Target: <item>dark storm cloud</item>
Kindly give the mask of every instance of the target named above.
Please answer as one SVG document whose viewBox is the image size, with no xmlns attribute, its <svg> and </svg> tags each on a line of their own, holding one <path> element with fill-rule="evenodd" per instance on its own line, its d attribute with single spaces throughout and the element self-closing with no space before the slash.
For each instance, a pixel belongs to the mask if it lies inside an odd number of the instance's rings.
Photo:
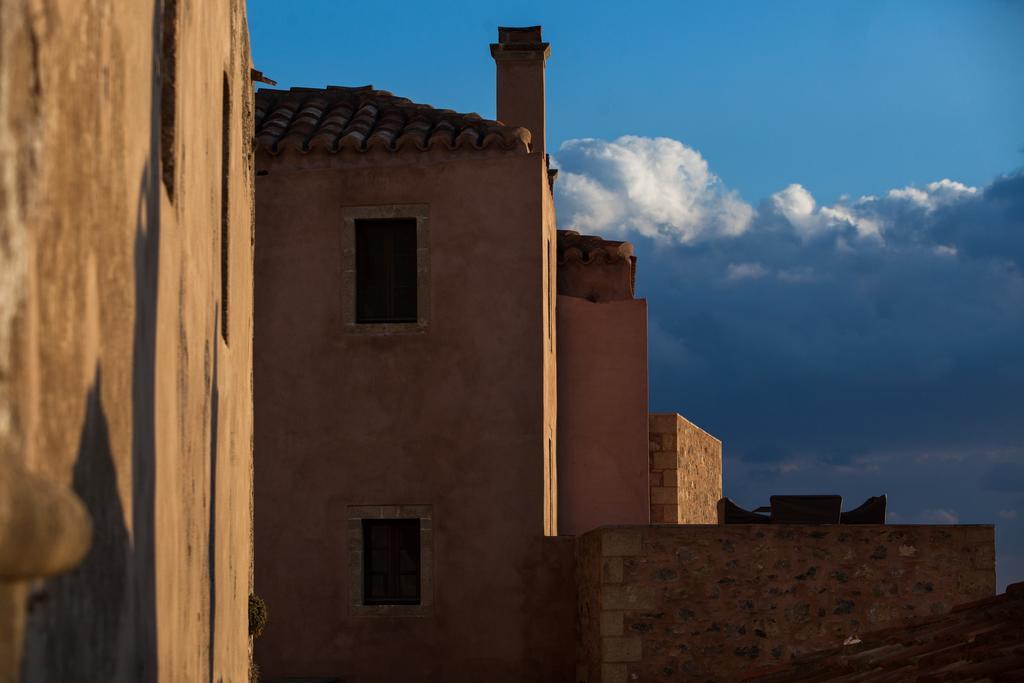
<svg viewBox="0 0 1024 683">
<path fill-rule="evenodd" d="M 935 237 L 960 244 L 962 253 L 972 257 L 1012 261 L 1018 270 L 1024 270 L 1024 197 L 1024 171 L 1013 175 L 997 179 L 985 189 L 983 196 L 954 205 L 937 217 L 933 232 Z"/>
<path fill-rule="evenodd" d="M 792 185 L 751 207 L 725 188 L 697 152 L 675 141 L 623 138 L 615 141 L 581 140 L 566 144 L 570 154 L 558 154 L 562 173 L 556 188 L 560 226 L 632 240 L 640 257 L 638 286 L 649 301 L 651 409 L 680 412 L 725 441 L 726 490 L 770 493 L 798 488 L 844 493 L 851 499 L 887 490 L 906 521 L 987 521 L 1018 529 L 999 552 L 1023 573 L 1020 502 L 1002 495 L 981 504 L 982 493 L 1019 494 L 1024 469 L 1024 173 L 1014 173 L 978 189 L 948 180 L 820 206 L 802 186 Z M 942 486 L 918 490 L 925 471 L 945 473 Z"/>
<path fill-rule="evenodd" d="M 846 461 L 859 454 L 904 449 L 1004 448 L 1024 444 L 1024 292 L 1024 174 L 1010 175 L 978 190 L 948 180 L 820 207 L 800 185 L 791 185 L 745 212 L 697 153 L 677 142 L 627 137 L 613 142 L 574 140 L 560 156 L 564 186 L 557 186 L 561 226 L 633 239 L 641 258 L 639 283 L 651 306 L 652 405 L 657 409 L 678 409 L 728 440 L 731 455 L 759 461 L 809 456 L 829 461 Z M 733 218 L 723 228 L 722 215 Z"/>
<path fill-rule="evenodd" d="M 1014 493 L 1024 493 L 1024 462 L 1001 462 L 994 465 L 987 471 L 982 481 L 984 488 L 990 491 Z"/>
</svg>

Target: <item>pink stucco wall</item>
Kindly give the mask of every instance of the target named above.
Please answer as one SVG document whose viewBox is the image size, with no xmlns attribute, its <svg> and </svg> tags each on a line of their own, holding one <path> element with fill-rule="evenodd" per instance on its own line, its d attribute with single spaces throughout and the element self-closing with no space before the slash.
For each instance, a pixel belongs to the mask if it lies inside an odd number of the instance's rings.
<svg viewBox="0 0 1024 683">
<path fill-rule="evenodd" d="M 648 422 L 647 383 L 647 308 L 645 299 L 633 299 L 596 303 L 580 298 L 559 295 L 557 304 L 558 344 L 559 531 L 564 534 L 580 534 L 604 524 L 643 524 L 649 521 Z"/>
<path fill-rule="evenodd" d="M 272 619 L 256 645 L 256 659 L 266 676 L 337 676 L 362 682 L 408 680 L 565 681 L 573 675 L 575 599 L 571 540 L 552 538 L 545 469 L 554 457 L 547 440 L 554 437 L 553 376 L 555 345 L 548 337 L 551 260 L 547 253 L 555 237 L 544 157 L 538 153 L 369 152 L 357 158 L 285 152 L 280 156 L 258 155 L 257 199 L 255 353 L 256 477 L 255 588 L 268 602 Z M 343 323 L 341 222 L 344 208 L 394 204 L 427 205 L 429 212 L 429 306 L 426 331 L 410 334 L 353 334 Z M 346 542 L 349 506 L 432 506 L 432 607 L 414 615 L 362 615 L 351 610 L 354 589 L 345 574 L 355 551 Z"/>
</svg>

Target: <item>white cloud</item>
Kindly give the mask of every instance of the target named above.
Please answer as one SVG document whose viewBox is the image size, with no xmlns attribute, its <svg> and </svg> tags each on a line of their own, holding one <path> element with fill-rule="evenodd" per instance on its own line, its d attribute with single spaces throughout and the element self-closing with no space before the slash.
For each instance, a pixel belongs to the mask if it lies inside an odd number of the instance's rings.
<svg viewBox="0 0 1024 683">
<path fill-rule="evenodd" d="M 834 249 L 848 254 L 872 245 L 886 245 L 890 239 L 898 239 L 936 212 L 980 197 L 984 190 L 945 178 L 920 187 L 910 186 L 893 189 L 879 196 L 868 195 L 853 199 L 845 194 L 831 205 L 821 205 L 804 185 L 793 182 L 769 197 L 758 212 L 735 192 L 727 189 L 698 151 L 675 139 L 626 136 L 610 141 L 588 138 L 565 141 L 554 160 L 561 172 L 555 188 L 561 227 L 613 237 L 637 234 L 655 239 L 664 244 L 676 243 L 693 244 L 736 237 L 778 224 L 806 242 L 823 235 L 834 235 Z M 940 243 L 932 245 L 935 257 L 957 256 L 956 245 Z"/>
<path fill-rule="evenodd" d="M 957 524 L 959 520 L 957 512 L 953 510 L 939 509 L 930 509 L 922 512 L 920 518 L 922 522 L 932 524 Z"/>
<path fill-rule="evenodd" d="M 784 189 L 772 195 L 771 200 L 775 209 L 789 220 L 795 227 L 807 231 L 815 228 L 813 217 L 816 209 L 816 202 L 811 194 L 802 186 L 798 184 L 792 184 Z"/>
<path fill-rule="evenodd" d="M 727 266 L 726 279 L 730 281 L 736 281 L 748 279 L 758 279 L 768 274 L 768 271 L 760 263 L 731 263 Z"/>
<path fill-rule="evenodd" d="M 752 207 L 722 185 L 699 152 L 674 139 L 625 136 L 612 141 L 589 139 L 569 140 L 560 147 L 556 160 L 561 172 L 555 188 L 558 196 L 560 226 L 590 233 L 615 235 L 633 232 L 649 237 L 689 243 L 708 238 L 740 235 L 748 229 L 754 214 Z"/>
<path fill-rule="evenodd" d="M 801 283 L 814 281 L 815 276 L 815 272 L 813 268 L 809 266 L 800 266 L 781 270 L 777 274 L 778 279 L 783 282 L 790 283 Z"/>
<path fill-rule="evenodd" d="M 961 462 L 965 460 L 967 456 L 962 452 L 936 452 L 932 451 L 916 455 L 914 459 L 917 463 L 926 464 L 924 463 L 953 462 Z"/>
<path fill-rule="evenodd" d="M 859 238 L 879 238 L 881 234 L 881 225 L 878 220 L 866 213 L 857 211 L 857 206 L 872 200 L 868 198 L 863 198 L 853 205 L 842 203 L 848 200 L 842 198 L 836 205 L 819 207 L 810 192 L 801 185 L 793 183 L 770 197 L 770 204 L 773 210 L 790 224 L 796 233 L 805 238 L 813 237 L 827 231 L 834 231 L 853 228 Z M 844 240 L 839 247 L 844 248 L 848 243 Z"/>
<path fill-rule="evenodd" d="M 927 184 L 923 190 L 910 186 L 888 191 L 887 198 L 894 200 L 902 200 L 913 204 L 928 211 L 932 211 L 942 206 L 947 206 L 965 198 L 977 195 L 979 189 L 948 179 L 944 179 Z"/>
</svg>

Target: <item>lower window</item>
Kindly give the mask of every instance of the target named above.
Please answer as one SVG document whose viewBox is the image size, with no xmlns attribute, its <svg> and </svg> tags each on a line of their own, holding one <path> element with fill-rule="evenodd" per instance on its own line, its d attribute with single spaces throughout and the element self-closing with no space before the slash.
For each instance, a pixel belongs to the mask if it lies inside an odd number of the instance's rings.
<svg viewBox="0 0 1024 683">
<path fill-rule="evenodd" d="M 420 519 L 363 519 L 363 605 L 420 605 Z"/>
<path fill-rule="evenodd" d="M 434 579 L 433 506 L 428 504 L 347 505 L 347 580 L 348 614 L 355 616 L 384 616 L 419 617 L 433 614 L 435 584 Z"/>
</svg>

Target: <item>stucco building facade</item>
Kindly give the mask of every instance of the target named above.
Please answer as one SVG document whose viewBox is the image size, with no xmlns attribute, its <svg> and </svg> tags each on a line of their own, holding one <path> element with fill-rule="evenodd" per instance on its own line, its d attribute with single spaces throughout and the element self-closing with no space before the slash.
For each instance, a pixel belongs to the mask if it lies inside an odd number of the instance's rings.
<svg viewBox="0 0 1024 683">
<path fill-rule="evenodd" d="M 246 605 L 251 583 L 252 275 L 251 68 L 244 1 L 6 0 L 0 4 L 0 681 L 248 681 L 249 651 Z"/>
<path fill-rule="evenodd" d="M 573 668 L 575 597 L 564 589 L 573 575 L 573 543 L 557 537 L 555 258 L 557 243 L 547 161 L 543 146 L 543 80 L 547 46 L 536 37 L 509 32 L 493 47 L 507 100 L 522 109 L 498 110 L 506 124 L 420 105 L 368 87 L 257 93 L 256 409 L 256 582 L 274 614 L 256 655 L 267 676 L 345 673 L 362 680 L 446 680 L 486 676 L 493 680 L 566 680 Z M 418 535 L 419 572 L 416 604 L 367 604 L 367 523 L 374 518 L 411 520 Z M 360 249 L 367 230 L 406 232 L 406 281 L 391 284 L 416 291 L 393 301 L 401 315 L 364 310 L 361 273 Z"/>
<path fill-rule="evenodd" d="M 715 525 L 722 488 L 722 442 L 677 414 L 651 414 L 647 405 L 647 302 L 635 297 L 636 261 L 630 244 L 556 229 L 552 193 L 556 175 L 545 152 L 544 70 L 549 51 L 538 27 L 502 28 L 490 51 L 496 62 L 497 122 L 418 104 L 366 86 L 261 90 L 257 95 L 255 326 L 256 583 L 274 616 L 255 653 L 267 676 L 336 676 L 352 681 L 446 680 L 533 681 L 722 680 L 809 648 L 829 646 L 843 629 L 893 622 L 993 592 L 992 527 L 921 531 L 867 524 L 855 530 Z M 920 586 L 930 587 L 926 599 L 907 607 Z M 883 577 L 892 590 L 878 594 L 870 585 Z M 966 580 L 942 580 L 944 568 Z M 739 651 L 724 642 L 745 637 Z"/>
<path fill-rule="evenodd" d="M 722 442 L 680 416 L 647 410 L 647 303 L 635 296 L 636 262 L 630 244 L 556 229 L 545 129 L 545 64 L 550 52 L 539 27 L 501 28 L 495 45 L 498 122 L 414 103 L 370 87 L 263 90 L 254 102 L 244 3 L 4 0 L 0 13 L 0 681 L 242 681 L 250 676 L 246 602 L 254 582 L 270 604 L 272 619 L 256 651 L 265 676 L 341 676 L 350 681 L 604 681 L 730 678 L 810 649 L 831 646 L 856 629 L 901 623 L 994 592 L 992 527 L 713 525 L 722 491 Z"/>
</svg>

